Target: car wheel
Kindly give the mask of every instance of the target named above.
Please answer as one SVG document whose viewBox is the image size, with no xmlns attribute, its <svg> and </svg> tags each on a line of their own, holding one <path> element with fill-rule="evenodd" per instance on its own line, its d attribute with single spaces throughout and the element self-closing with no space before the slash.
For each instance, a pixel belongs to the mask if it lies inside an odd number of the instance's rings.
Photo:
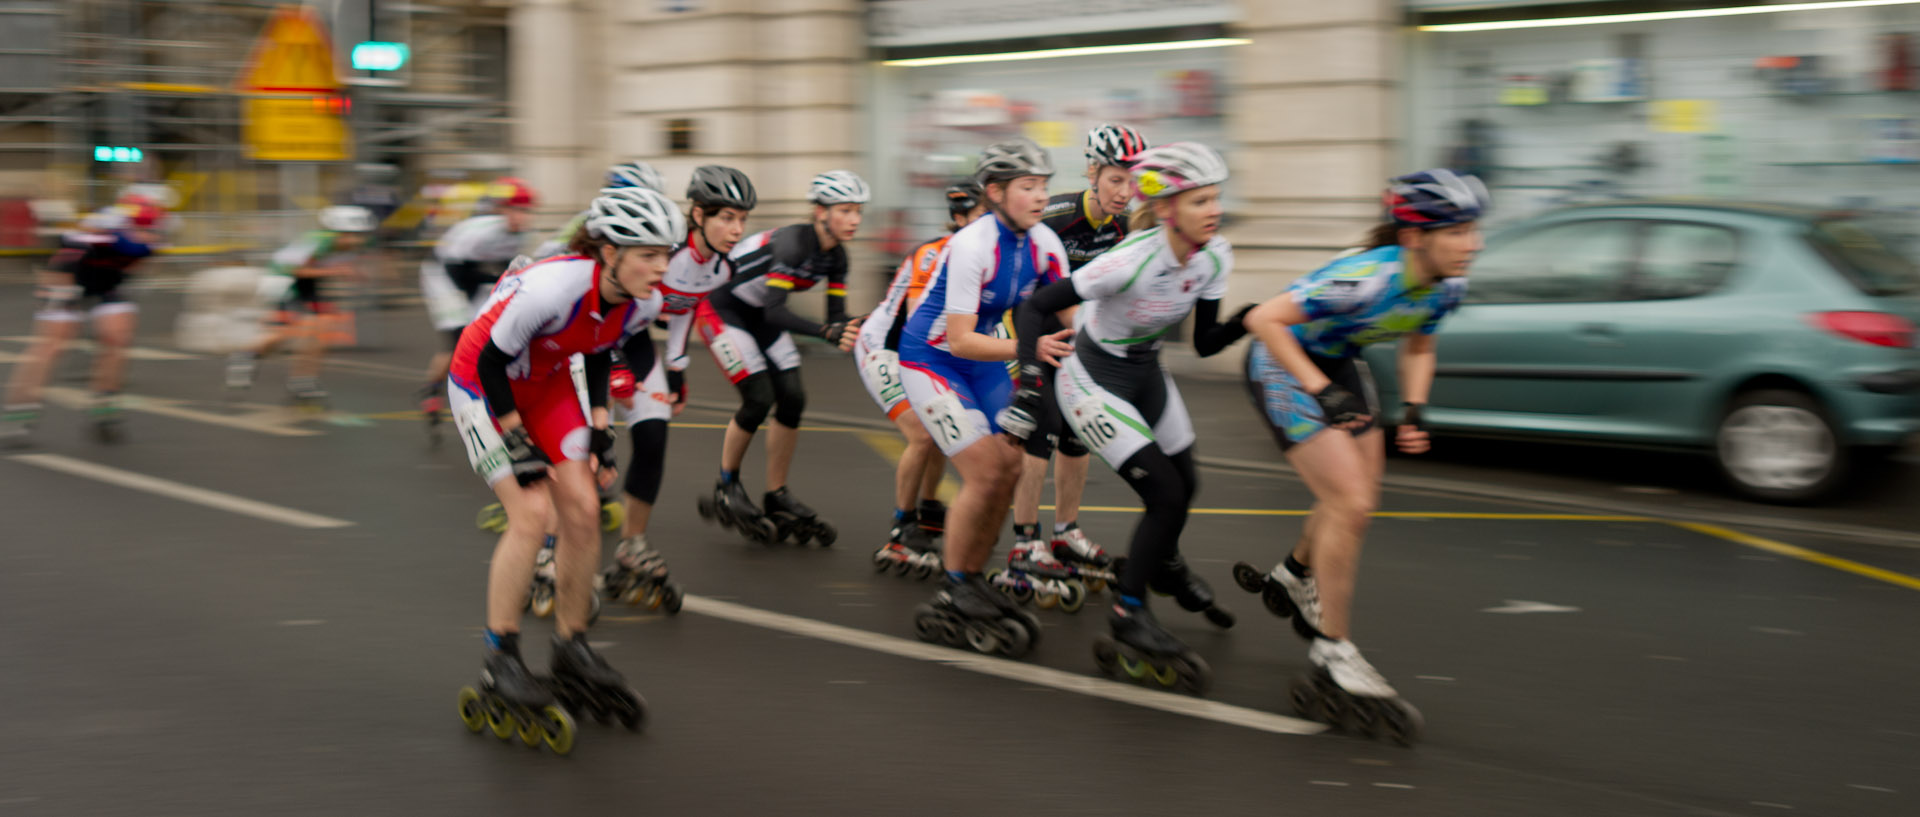
<svg viewBox="0 0 1920 817">
<path fill-rule="evenodd" d="M 1805 393 L 1786 390 L 1758 390 L 1740 394 L 1731 402 L 1716 431 L 1715 444 L 1718 465 L 1735 488 L 1747 495 L 1764 501 L 1786 503 L 1808 502 L 1824 496 L 1839 484 L 1845 473 L 1846 453 L 1826 412 L 1817 401 Z"/>
</svg>

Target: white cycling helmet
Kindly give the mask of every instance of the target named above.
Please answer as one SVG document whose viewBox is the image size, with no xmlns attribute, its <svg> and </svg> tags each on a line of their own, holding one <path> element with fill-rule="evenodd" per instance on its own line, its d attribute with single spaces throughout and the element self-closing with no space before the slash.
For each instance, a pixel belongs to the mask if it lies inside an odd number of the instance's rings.
<svg viewBox="0 0 1920 817">
<path fill-rule="evenodd" d="M 1091 165 L 1127 167 L 1134 156 L 1149 147 L 1143 135 L 1134 129 L 1123 125 L 1108 123 L 1096 127 L 1087 134 L 1085 154 Z"/>
<path fill-rule="evenodd" d="M 1225 160 L 1209 147 L 1195 142 L 1175 142 L 1148 149 L 1134 156 L 1130 172 L 1141 196 L 1148 199 L 1169 197 L 1188 190 L 1224 183 L 1229 175 Z"/>
<path fill-rule="evenodd" d="M 666 184 L 663 176 L 648 164 L 640 162 L 631 162 L 612 166 L 607 173 L 604 188 L 622 188 L 641 187 L 664 193 Z"/>
<path fill-rule="evenodd" d="M 808 198 L 813 203 L 827 206 L 849 203 L 863 204 L 869 201 L 871 195 L 869 187 L 858 175 L 846 170 L 834 170 L 817 175 L 811 181 Z"/>
<path fill-rule="evenodd" d="M 686 234 L 685 216 L 660 192 L 642 187 L 602 189 L 590 205 L 586 227 L 591 233 L 622 246 L 675 246 Z"/>
<path fill-rule="evenodd" d="M 349 232 L 353 233 L 370 232 L 377 228 L 373 212 L 365 207 L 346 205 L 344 206 L 332 206 L 322 209 L 319 214 L 319 223 L 323 229 L 334 232 Z"/>
</svg>

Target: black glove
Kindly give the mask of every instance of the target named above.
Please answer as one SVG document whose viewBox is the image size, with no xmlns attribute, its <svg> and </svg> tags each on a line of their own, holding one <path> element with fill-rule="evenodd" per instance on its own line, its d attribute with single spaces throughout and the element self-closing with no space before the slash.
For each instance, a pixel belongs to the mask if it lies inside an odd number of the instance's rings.
<svg viewBox="0 0 1920 817">
<path fill-rule="evenodd" d="M 1227 320 L 1223 322 L 1224 324 L 1238 327 L 1243 334 L 1246 330 L 1244 322 L 1249 313 L 1255 308 L 1256 304 L 1249 303 L 1244 305 L 1238 310 Z"/>
<path fill-rule="evenodd" d="M 850 323 L 846 321 L 836 321 L 823 325 L 821 336 L 830 343 L 834 344 L 838 344 Z"/>
<path fill-rule="evenodd" d="M 532 443 L 530 436 L 524 427 L 516 427 L 501 434 L 505 451 L 511 463 L 511 469 L 514 477 L 523 488 L 547 477 L 547 470 L 552 464 L 549 458 L 537 447 Z"/>
<path fill-rule="evenodd" d="M 1038 419 L 1044 408 L 1043 396 L 1040 391 L 1041 381 L 1041 368 L 1036 364 L 1027 364 L 1022 366 L 1017 380 L 1018 386 L 1011 403 L 997 414 L 996 422 L 1002 431 L 1023 441 L 1030 437 L 1037 429 Z"/>
<path fill-rule="evenodd" d="M 677 395 L 679 402 L 684 403 L 687 397 L 687 390 L 683 371 L 669 369 L 665 372 L 669 392 Z"/>
<path fill-rule="evenodd" d="M 589 450 L 598 460 L 600 469 L 604 470 L 616 468 L 615 437 L 611 429 L 592 428 L 590 432 Z"/>
<path fill-rule="evenodd" d="M 1423 415 L 1423 403 L 1405 402 L 1403 406 L 1403 413 L 1400 425 L 1422 431 L 1425 430 Z"/>
<path fill-rule="evenodd" d="M 1314 396 L 1324 412 L 1327 424 L 1333 426 L 1341 425 L 1359 420 L 1369 415 L 1370 410 L 1364 399 L 1336 383 L 1330 383 Z"/>
</svg>

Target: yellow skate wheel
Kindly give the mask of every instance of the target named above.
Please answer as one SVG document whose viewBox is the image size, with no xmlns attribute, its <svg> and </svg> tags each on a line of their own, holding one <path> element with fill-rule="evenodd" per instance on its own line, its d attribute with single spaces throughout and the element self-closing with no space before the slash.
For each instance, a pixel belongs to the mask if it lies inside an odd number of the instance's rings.
<svg viewBox="0 0 1920 817">
<path fill-rule="evenodd" d="M 458 700 L 460 717 L 464 725 L 473 733 L 478 733 L 488 727 L 488 717 L 480 695 L 473 687 L 464 687 L 459 691 Z"/>
<path fill-rule="evenodd" d="M 550 705 L 544 708 L 539 714 L 544 722 L 542 730 L 546 744 L 554 754 L 562 756 L 568 755 L 573 747 L 576 728 L 575 723 L 571 716 L 559 707 Z"/>
<path fill-rule="evenodd" d="M 543 618 L 550 617 L 553 613 L 555 605 L 555 600 L 553 592 L 543 586 L 532 593 L 529 604 L 529 609 L 536 617 Z"/>
<path fill-rule="evenodd" d="M 544 713 L 531 713 L 532 717 L 524 723 L 519 724 L 518 734 L 523 744 L 531 749 L 538 749 L 543 742 L 545 730 L 544 725 L 545 717 Z"/>
<path fill-rule="evenodd" d="M 504 703 L 496 698 L 488 700 L 486 710 L 487 721 L 496 737 L 503 740 L 510 739 L 514 734 L 516 727 L 513 717 Z"/>
<path fill-rule="evenodd" d="M 1068 579 L 1061 583 L 1063 591 L 1059 597 L 1059 607 L 1062 611 L 1070 614 L 1078 612 L 1084 605 L 1088 592 L 1084 584 L 1076 579 Z"/>
<path fill-rule="evenodd" d="M 604 532 L 616 532 L 623 526 L 625 519 L 624 505 L 619 501 L 603 503 L 601 507 L 601 526 Z"/>
<path fill-rule="evenodd" d="M 1041 609 L 1048 610 L 1053 609 L 1061 604 L 1062 597 L 1057 594 L 1042 592 L 1035 592 L 1033 595 L 1033 601 L 1035 605 Z"/>
<path fill-rule="evenodd" d="M 495 532 L 505 532 L 507 520 L 503 507 L 500 503 L 492 503 L 482 508 L 476 518 L 476 524 L 479 529 Z"/>
</svg>

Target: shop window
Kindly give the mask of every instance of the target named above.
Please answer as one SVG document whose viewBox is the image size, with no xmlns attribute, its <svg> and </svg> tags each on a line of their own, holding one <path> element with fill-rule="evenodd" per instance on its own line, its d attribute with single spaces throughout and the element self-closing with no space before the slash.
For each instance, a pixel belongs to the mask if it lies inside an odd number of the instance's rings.
<svg viewBox="0 0 1920 817">
<path fill-rule="evenodd" d="M 668 152 L 674 155 L 690 154 L 695 152 L 696 125 L 693 119 L 685 118 L 666 119 L 665 127 Z"/>
<path fill-rule="evenodd" d="M 1623 295 L 1632 264 L 1635 221 L 1605 220 L 1558 224 L 1492 243 L 1471 268 L 1467 301 L 1471 303 L 1563 303 L 1619 300 Z"/>
<path fill-rule="evenodd" d="M 1732 273 L 1738 260 L 1738 242 L 1734 231 L 1726 228 L 1701 224 L 1657 223 L 1648 228 L 1641 255 L 1641 263 L 1634 276 L 1631 297 L 1646 299 L 1666 299 L 1695 297 L 1716 290 Z"/>
</svg>

